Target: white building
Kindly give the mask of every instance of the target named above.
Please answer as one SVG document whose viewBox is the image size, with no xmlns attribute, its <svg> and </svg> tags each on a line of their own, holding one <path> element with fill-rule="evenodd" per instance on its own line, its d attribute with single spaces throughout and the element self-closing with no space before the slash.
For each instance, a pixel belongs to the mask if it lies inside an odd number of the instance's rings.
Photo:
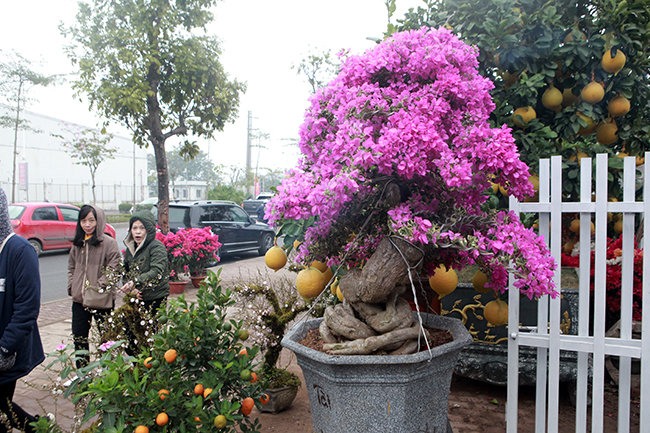
<svg viewBox="0 0 650 433">
<path fill-rule="evenodd" d="M 83 204 L 92 202 L 92 182 L 89 168 L 79 164 L 64 150 L 61 139 L 53 136 L 55 134 L 66 136 L 62 120 L 23 110 L 20 117 L 26 120 L 31 128 L 37 131 L 18 131 L 17 147 L 15 202 L 44 201 Z M 121 202 L 140 202 L 148 197 L 146 150 L 134 145 L 130 138 L 116 136 L 110 141 L 110 146 L 117 149 L 113 159 L 107 159 L 99 165 L 95 178 L 96 185 L 95 192 L 97 205 L 107 210 L 116 210 Z M 10 201 L 12 197 L 12 186 L 14 135 L 14 129 L 0 127 L 0 185 L 6 192 Z M 7 112 L 6 106 L 0 105 L 0 110 Z"/>
</svg>

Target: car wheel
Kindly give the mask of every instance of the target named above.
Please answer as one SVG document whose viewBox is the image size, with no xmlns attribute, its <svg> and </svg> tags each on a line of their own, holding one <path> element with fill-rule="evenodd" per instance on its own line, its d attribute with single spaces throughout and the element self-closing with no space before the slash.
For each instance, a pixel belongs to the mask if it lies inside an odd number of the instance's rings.
<svg viewBox="0 0 650 433">
<path fill-rule="evenodd" d="M 29 242 L 34 248 L 38 257 L 39 256 L 42 252 L 42 247 L 41 242 L 35 239 L 30 239 Z"/>
<path fill-rule="evenodd" d="M 273 246 L 273 240 L 274 236 L 271 234 L 266 234 L 262 237 L 262 241 L 261 246 L 259 250 L 259 255 L 265 255 L 268 250 Z"/>
</svg>

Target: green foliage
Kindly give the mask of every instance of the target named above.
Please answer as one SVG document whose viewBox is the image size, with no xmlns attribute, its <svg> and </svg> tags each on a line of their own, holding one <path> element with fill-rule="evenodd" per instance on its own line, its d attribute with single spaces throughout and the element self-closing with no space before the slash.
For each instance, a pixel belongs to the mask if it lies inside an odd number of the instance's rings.
<svg viewBox="0 0 650 433">
<path fill-rule="evenodd" d="M 211 189 L 207 191 L 207 196 L 209 200 L 225 200 L 232 201 L 240 205 L 244 200 L 246 196 L 245 192 L 244 192 L 232 185 L 222 185 L 220 184 Z"/>
<path fill-rule="evenodd" d="M 623 151 L 631 155 L 641 155 L 650 148 L 650 114 L 647 109 L 650 98 L 650 27 L 650 0 L 627 1 L 603 0 L 574 2 L 566 0 L 550 2 L 539 0 L 490 0 L 486 1 L 440 0 L 427 0 L 425 7 L 410 10 L 399 23 L 398 30 L 444 26 L 456 33 L 465 41 L 479 48 L 479 72 L 495 84 L 491 94 L 496 107 L 491 117 L 492 126 L 511 126 L 523 160 L 536 172 L 538 159 L 561 154 L 565 163 L 565 194 L 573 200 L 578 200 L 578 178 L 568 174 L 577 172 L 576 151 L 582 151 L 593 157 L 597 151 L 613 155 Z M 542 103 L 542 95 L 551 85 L 562 91 L 571 91 L 575 97 L 591 81 L 602 83 L 606 94 L 602 101 L 592 104 L 580 99 L 572 105 L 567 101 L 554 109 L 546 108 Z M 603 122 L 610 121 L 607 106 L 610 100 L 620 94 L 629 99 L 632 105 L 629 113 L 614 119 L 618 127 L 618 139 L 611 145 L 599 145 L 596 139 L 596 127 Z M 601 58 L 608 49 L 613 56 L 619 50 L 627 55 L 625 66 L 619 73 L 608 73 L 601 67 Z M 532 106 L 538 115 L 523 128 L 514 126 L 513 112 L 517 107 Z M 617 190 L 620 173 L 610 169 L 610 189 Z M 594 126 L 588 129 L 587 119 Z"/>
<path fill-rule="evenodd" d="M 118 209 L 120 213 L 129 213 L 129 212 L 133 206 L 133 204 L 128 202 L 123 202 L 118 205 Z"/>
<path fill-rule="evenodd" d="M 163 328 L 153 336 L 154 344 L 150 354 L 143 354 L 135 359 L 124 357 L 119 348 L 119 342 L 104 353 L 99 351 L 99 358 L 84 368 L 75 371 L 79 378 L 66 389 L 64 396 L 75 402 L 87 401 L 84 423 L 99 415 L 102 422 L 96 426 L 95 432 L 129 432 L 139 425 L 147 426 L 150 432 L 214 431 L 213 419 L 218 415 L 225 415 L 229 424 L 220 431 L 229 432 L 259 432 L 259 422 L 241 414 L 241 401 L 250 396 L 259 404 L 261 383 L 242 379 L 244 370 L 254 371 L 253 361 L 259 349 L 247 347 L 248 355 L 239 355 L 244 343 L 239 337 L 242 323 L 226 318 L 226 309 L 234 304 L 230 297 L 230 292 L 221 288 L 218 274 L 210 273 L 199 290 L 196 303 L 187 303 L 183 296 L 169 302 L 169 307 L 158 317 Z M 73 362 L 80 353 L 69 353 L 66 348 L 48 355 L 55 360 L 46 367 L 63 366 L 60 375 L 65 379 L 73 370 Z M 163 411 L 170 417 L 167 426 L 156 426 L 155 417 Z M 213 390 L 207 397 L 195 394 L 194 388 L 198 383 Z M 165 358 L 165 352 L 171 349 L 178 351 L 175 359 Z M 167 390 L 166 398 L 161 398 L 161 390 Z"/>
<path fill-rule="evenodd" d="M 188 135 L 209 137 L 236 118 L 240 92 L 245 91 L 245 85 L 235 80 L 231 81 L 219 61 L 221 51 L 216 37 L 196 35 L 214 18 L 210 10 L 217 0 L 188 0 L 171 2 L 164 0 L 107 2 L 100 0 L 94 0 L 90 3 L 81 3 L 75 26 L 61 26 L 62 33 L 73 40 L 66 51 L 80 73 L 72 85 L 77 93 L 86 95 L 92 108 L 111 121 L 115 121 L 131 129 L 136 143 L 144 147 L 151 143 L 157 155 L 158 193 L 160 203 L 159 222 L 164 232 L 168 231 L 167 206 L 169 195 L 167 165 L 165 155 L 165 142 L 168 137 Z"/>
</svg>

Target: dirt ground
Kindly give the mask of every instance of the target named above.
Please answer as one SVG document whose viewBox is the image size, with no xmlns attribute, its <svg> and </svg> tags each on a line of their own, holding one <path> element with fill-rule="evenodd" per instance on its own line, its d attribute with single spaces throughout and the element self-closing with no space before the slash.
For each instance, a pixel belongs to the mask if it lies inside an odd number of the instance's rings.
<svg viewBox="0 0 650 433">
<path fill-rule="evenodd" d="M 506 431 L 505 415 L 506 397 L 506 387 L 488 384 L 470 379 L 455 376 L 452 383 L 449 399 L 449 418 L 454 433 L 501 433 Z M 301 433 L 313 433 L 308 395 L 300 367 L 296 364 L 294 356 L 285 350 L 282 355 L 282 362 L 291 371 L 299 375 L 303 383 L 291 408 L 284 412 L 274 415 L 265 413 L 261 414 L 255 409 L 253 414 L 258 416 L 262 425 L 262 432 Z M 526 433 L 535 431 L 535 387 L 521 387 L 519 394 L 518 432 Z M 617 432 L 618 395 L 614 387 L 607 387 L 605 398 L 605 409 L 604 432 Z M 575 432 L 575 410 L 568 398 L 568 392 L 561 392 L 559 420 L 559 432 Z M 639 432 L 639 401 L 638 397 L 631 402 L 632 411 L 630 432 Z M 590 424 L 587 431 L 591 431 Z"/>
</svg>

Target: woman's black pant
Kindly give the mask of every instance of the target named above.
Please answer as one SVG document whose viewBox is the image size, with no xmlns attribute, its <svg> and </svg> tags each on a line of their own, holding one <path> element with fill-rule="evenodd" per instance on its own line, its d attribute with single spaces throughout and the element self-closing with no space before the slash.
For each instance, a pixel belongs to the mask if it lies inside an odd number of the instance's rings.
<svg viewBox="0 0 650 433">
<path fill-rule="evenodd" d="M 8 419 L 4 421 L 0 420 L 0 433 L 6 433 L 15 428 L 28 433 L 35 431 L 28 423 L 37 421 L 36 417 L 28 414 L 18 405 L 12 401 L 16 385 L 16 381 L 12 382 L 0 385 L 0 414 L 7 415 Z M 5 423 L 9 421 L 10 427 Z"/>
<path fill-rule="evenodd" d="M 75 350 L 89 350 L 89 345 L 88 340 L 92 319 L 94 318 L 101 335 L 104 322 L 113 309 L 90 309 L 84 306 L 80 303 L 72 302 L 72 331 Z M 81 368 L 88 364 L 90 359 L 89 353 L 76 360 L 76 368 Z"/>
</svg>

